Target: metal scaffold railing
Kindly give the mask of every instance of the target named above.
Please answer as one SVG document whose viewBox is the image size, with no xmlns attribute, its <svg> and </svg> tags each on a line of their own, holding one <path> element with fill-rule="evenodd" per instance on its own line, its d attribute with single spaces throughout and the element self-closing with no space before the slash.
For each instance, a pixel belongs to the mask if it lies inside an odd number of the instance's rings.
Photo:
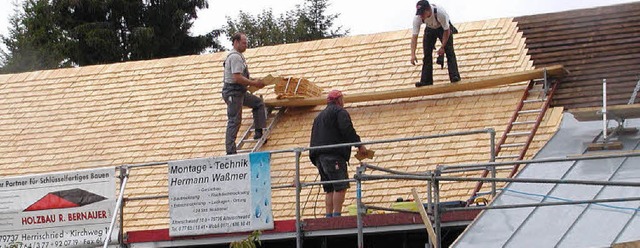
<svg viewBox="0 0 640 248">
<path fill-rule="evenodd" d="M 356 190 L 355 194 L 358 243 L 358 247 L 364 247 L 363 218 L 368 209 L 403 212 L 416 212 L 400 209 L 396 209 L 370 205 L 363 203 L 363 182 L 370 181 L 394 179 L 399 180 L 414 180 L 425 181 L 427 196 L 426 212 L 433 216 L 433 226 L 436 240 L 428 240 L 435 247 L 441 247 L 441 217 L 443 213 L 455 211 L 544 206 L 610 202 L 640 200 L 640 197 L 588 200 L 565 202 L 550 202 L 534 204 L 520 204 L 500 206 L 440 207 L 441 199 L 441 182 L 487 182 L 492 184 L 492 195 L 501 190 L 496 188 L 495 184 L 513 182 L 600 185 L 622 186 L 629 187 L 640 187 L 640 183 L 632 182 L 619 182 L 584 180 L 565 180 L 526 178 L 464 177 L 447 176 L 447 174 L 476 171 L 496 170 L 496 168 L 513 166 L 515 164 L 540 164 L 565 161 L 602 159 L 621 157 L 631 157 L 640 156 L 640 152 L 596 155 L 499 162 L 492 162 L 494 159 L 495 131 L 490 129 L 485 129 L 415 137 L 353 143 L 325 146 L 268 151 L 272 154 L 295 154 L 295 176 L 293 184 L 273 185 L 271 189 L 286 189 L 295 188 L 295 199 L 296 247 L 301 248 L 303 245 L 305 234 L 302 218 L 302 204 L 301 194 L 304 187 L 342 182 L 356 182 Z M 487 161 L 491 162 L 449 165 L 439 165 L 435 169 L 422 172 L 411 172 L 395 170 L 367 163 L 361 163 L 352 179 L 318 182 L 301 182 L 301 158 L 304 153 L 316 149 L 366 145 L 373 145 L 431 139 L 446 137 L 479 134 L 489 134 L 487 145 Z M 157 166 L 166 166 L 168 162 L 149 163 L 132 165 L 124 165 L 120 167 L 121 188 L 116 207 L 116 215 L 120 213 L 120 228 L 122 233 L 124 221 L 123 213 L 125 202 L 168 198 L 167 194 L 130 197 L 125 197 L 125 192 L 129 175 L 134 174 L 136 169 L 144 167 Z M 376 171 L 387 173 L 383 175 L 366 173 Z M 119 242 L 124 241 L 121 232 Z"/>
<path fill-rule="evenodd" d="M 302 153 L 317 149 L 362 145 L 371 145 L 414 141 L 456 136 L 485 134 L 489 134 L 487 141 L 487 147 L 488 151 L 492 151 L 492 146 L 494 148 L 495 132 L 492 128 L 483 129 L 422 136 L 374 141 L 333 145 L 268 151 L 270 154 L 293 153 L 295 157 L 295 166 L 296 164 L 294 183 L 283 185 L 273 185 L 271 189 L 276 189 L 295 188 L 296 208 L 295 212 L 296 218 L 296 247 L 303 247 L 304 229 L 303 231 L 301 208 L 302 203 L 301 194 L 303 188 L 318 185 L 329 184 L 343 182 L 359 182 L 355 179 L 351 179 L 319 182 L 302 182 L 300 179 L 300 166 Z M 120 230 L 124 229 L 124 220 L 123 216 L 125 203 L 133 201 L 142 201 L 168 198 L 167 194 L 152 195 L 129 197 L 125 197 L 126 183 L 131 173 L 135 174 L 135 170 L 140 168 L 158 166 L 166 166 L 169 162 L 153 162 L 151 163 L 136 164 L 120 166 L 121 170 L 121 174 L 120 178 L 122 187 L 118 198 L 118 202 L 122 202 L 116 207 L 116 215 L 120 213 Z M 359 219 L 358 223 L 360 232 L 362 231 L 362 214 L 358 213 Z M 358 243 L 363 244 L 362 234 L 360 235 Z M 492 153 L 487 155 L 487 159 L 493 159 Z M 121 243 L 123 239 L 122 232 L 119 239 Z M 357 194 L 361 195 L 361 190 L 357 190 Z M 356 197 L 361 204 L 360 197 Z M 122 168 L 127 168 L 123 172 Z"/>
<path fill-rule="evenodd" d="M 559 202 L 546 202 L 527 204 L 513 204 L 494 206 L 450 207 L 440 207 L 439 194 L 439 185 L 441 181 L 468 182 L 499 182 L 510 183 L 514 182 L 525 183 L 554 184 L 571 184 L 588 185 L 634 187 L 640 187 L 640 182 L 583 180 L 544 179 L 530 178 L 482 178 L 451 177 L 443 176 L 441 174 L 474 171 L 483 171 L 490 167 L 510 166 L 516 164 L 542 164 L 554 162 L 590 160 L 604 159 L 626 157 L 636 157 L 640 156 L 640 152 L 628 152 L 630 153 L 606 154 L 557 158 L 549 158 L 545 159 L 482 163 L 445 166 L 439 166 L 434 170 L 421 173 L 413 173 L 391 170 L 363 163 L 360 165 L 366 169 L 358 170 L 358 172 L 368 169 L 377 170 L 389 173 L 388 175 L 367 175 L 360 173 L 355 177 L 359 185 L 361 181 L 394 179 L 401 180 L 419 180 L 428 182 L 428 187 L 434 189 L 428 191 L 428 199 L 429 213 L 433 213 L 433 219 L 436 236 L 436 241 L 429 240 L 433 247 L 440 248 L 441 242 L 441 215 L 445 212 L 465 211 L 472 210 L 503 209 L 516 208 L 551 206 L 585 204 L 597 204 L 613 202 L 639 201 L 640 197 L 631 197 L 584 200 L 575 200 Z M 406 210 L 386 208 L 374 206 L 367 206 L 363 205 L 359 206 L 358 213 L 364 213 L 368 209 L 376 209 L 390 211 L 408 212 Z"/>
</svg>

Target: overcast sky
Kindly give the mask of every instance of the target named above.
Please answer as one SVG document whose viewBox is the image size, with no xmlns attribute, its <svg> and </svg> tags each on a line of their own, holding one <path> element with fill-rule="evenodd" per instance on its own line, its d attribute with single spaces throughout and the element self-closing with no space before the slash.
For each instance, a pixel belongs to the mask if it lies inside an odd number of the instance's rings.
<svg viewBox="0 0 640 248">
<path fill-rule="evenodd" d="M 512 17 L 542 13 L 555 12 L 574 9 L 610 5 L 634 1 L 624 0 L 474 0 L 433 0 L 431 3 L 444 7 L 450 15 L 453 23 L 465 22 L 504 17 Z M 415 13 L 415 0 L 329 0 L 330 6 L 327 12 L 340 14 L 336 24 L 350 30 L 351 35 L 376 33 L 410 28 L 411 19 Z M 199 11 L 199 16 L 192 30 L 193 34 L 203 34 L 214 29 L 219 28 L 226 24 L 226 15 L 236 18 L 240 10 L 254 14 L 260 13 L 262 9 L 270 8 L 278 15 L 294 8 L 296 4 L 301 4 L 305 0 L 275 0 L 271 1 L 259 0 L 209 0 L 209 8 Z M 0 0 L 0 33 L 6 35 L 8 31 L 8 19 L 14 12 L 13 2 L 24 0 Z"/>
</svg>

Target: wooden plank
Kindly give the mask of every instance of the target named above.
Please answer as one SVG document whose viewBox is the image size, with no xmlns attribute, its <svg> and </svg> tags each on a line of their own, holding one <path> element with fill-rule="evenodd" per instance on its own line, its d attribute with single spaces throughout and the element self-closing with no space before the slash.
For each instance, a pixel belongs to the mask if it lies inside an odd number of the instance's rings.
<svg viewBox="0 0 640 248">
<path fill-rule="evenodd" d="M 632 44 L 634 45 L 624 48 L 618 48 L 611 50 L 602 52 L 592 51 L 587 54 L 574 54 L 571 56 L 561 56 L 555 57 L 537 56 L 534 61 L 534 65 L 542 65 L 550 63 L 555 64 L 561 64 L 568 68 L 571 66 L 576 65 L 582 63 L 590 63 L 606 61 L 612 60 L 609 58 L 623 55 L 631 57 L 640 55 L 640 45 L 636 44 Z"/>
<path fill-rule="evenodd" d="M 557 93 L 562 93 L 564 97 L 565 95 L 570 96 L 575 95 L 579 96 L 584 95 L 601 95 L 602 89 L 602 80 L 593 80 L 591 81 L 587 81 L 582 84 L 578 84 L 574 82 L 572 86 L 568 86 L 558 90 Z M 625 81 L 618 80 L 617 78 L 607 78 L 607 95 L 622 93 L 629 93 L 626 95 L 631 96 L 632 89 L 636 86 L 637 81 L 638 77 L 635 77 L 635 80 L 633 79 Z"/>
<path fill-rule="evenodd" d="M 526 31 L 523 31 L 523 36 L 527 37 L 527 40 L 531 40 L 536 43 L 542 40 L 545 41 L 560 41 L 564 39 L 592 37 L 595 36 L 600 39 L 612 39 L 608 36 L 603 36 L 604 34 L 611 35 L 616 35 L 636 29 L 640 26 L 640 16 L 633 16 L 635 17 L 630 17 L 624 20 L 614 19 L 610 22 L 599 25 L 592 23 L 585 23 L 585 27 L 566 27 L 562 26 L 550 27 L 558 29 L 555 31 L 551 31 L 548 33 L 543 32 L 546 29 L 538 29 Z"/>
<path fill-rule="evenodd" d="M 576 54 L 582 54 L 577 51 L 586 51 L 590 52 L 591 50 L 595 51 L 605 46 L 623 46 L 629 44 L 633 44 L 637 45 L 637 43 L 640 39 L 636 36 L 625 34 L 624 37 L 620 35 L 619 39 L 603 39 L 593 38 L 598 41 L 594 41 L 579 43 L 570 43 L 549 47 L 533 48 L 529 49 L 528 54 L 533 56 L 548 57 L 559 57 L 565 55 L 572 56 Z M 567 53 L 567 51 L 573 51 L 573 53 Z M 529 41 L 529 44 L 532 44 L 532 41 Z"/>
<path fill-rule="evenodd" d="M 636 23 L 640 17 L 636 15 L 629 15 L 625 16 L 616 16 L 616 17 L 603 20 L 587 21 L 579 23 L 569 23 L 558 25 L 552 25 L 548 27 L 551 34 L 556 35 L 578 34 L 581 30 L 582 32 L 586 31 L 603 30 L 606 28 L 619 28 L 624 29 L 628 27 L 632 27 L 637 25 Z M 552 37 L 544 36 L 545 27 L 534 27 L 518 24 L 519 31 L 523 32 L 524 35 L 528 35 L 535 39 L 547 39 Z M 587 29 L 590 25 L 593 29 Z M 563 28 L 565 28 L 563 33 Z"/>
<path fill-rule="evenodd" d="M 640 102 L 639 104 L 625 105 L 621 105 L 607 106 L 608 119 L 614 119 L 617 117 L 626 119 L 635 118 L 640 118 Z M 580 121 L 587 121 L 602 120 L 601 107 L 592 107 L 588 108 L 584 108 L 576 109 L 568 111 L 573 114 L 576 119 Z"/>
<path fill-rule="evenodd" d="M 567 111 L 580 108 L 599 107 L 598 101 L 596 100 L 585 100 L 581 101 L 565 101 L 561 102 L 556 106 L 563 106 Z M 612 105 L 623 105 L 627 103 L 628 99 L 624 100 L 610 101 L 611 106 Z"/>
<path fill-rule="evenodd" d="M 593 69 L 602 68 L 619 68 L 623 66 L 629 66 L 630 68 L 634 68 L 638 65 L 640 65 L 640 57 L 635 57 L 637 58 L 632 58 L 620 59 L 611 61 L 604 63 L 585 64 L 577 66 L 572 66 L 572 71 L 576 71 L 580 70 L 589 72 L 593 70 Z"/>
<path fill-rule="evenodd" d="M 571 75 L 562 79 L 563 82 L 574 82 L 579 84 L 583 83 L 587 84 L 596 82 L 600 82 L 604 78 L 619 78 L 623 77 L 636 76 L 637 80 L 638 71 L 640 71 L 640 65 L 636 65 L 637 68 L 629 68 L 629 65 L 624 68 L 608 68 L 608 71 L 606 67 L 603 68 L 593 69 L 588 72 L 589 74 L 586 72 L 575 71 L 571 71 Z"/>
<path fill-rule="evenodd" d="M 598 96 L 602 97 L 602 84 L 598 84 L 600 85 L 595 85 L 586 87 L 572 88 L 568 88 L 556 93 L 560 93 L 562 97 L 558 98 L 553 98 L 558 100 L 565 99 L 581 97 L 587 97 Z M 629 99 L 635 87 L 636 83 L 621 84 L 610 84 L 609 80 L 607 80 L 607 99 L 623 98 Z"/>
<path fill-rule="evenodd" d="M 560 99 L 559 101 L 565 100 L 565 103 L 570 103 L 575 104 L 579 103 L 592 102 L 593 104 L 588 106 L 590 106 L 601 107 L 602 103 L 602 96 L 591 96 L 586 95 L 579 97 L 582 99 L 578 99 L 577 97 L 572 98 Z M 628 95 L 619 95 L 611 96 L 611 95 L 607 97 L 608 105 L 612 106 L 617 105 L 623 105 L 627 104 L 629 99 L 630 99 L 630 94 Z M 577 107 L 573 106 L 574 110 Z"/>
<path fill-rule="evenodd" d="M 560 36 L 565 35 L 578 34 L 582 32 L 600 30 L 611 29 L 615 29 L 615 28 L 623 30 L 627 27 L 636 25 L 635 23 L 639 21 L 640 17 L 634 13 L 633 15 L 629 15 L 623 16 L 624 15 L 610 17 L 602 20 L 600 16 L 581 20 L 583 21 L 559 23 L 546 23 L 541 27 L 534 27 L 520 24 L 518 26 L 525 36 L 529 37 L 530 36 L 535 39 L 538 38 L 546 39 L 551 38 L 557 38 L 556 35 Z M 545 30 L 548 30 L 548 36 L 545 36 Z"/>
<path fill-rule="evenodd" d="M 574 50 L 587 49 L 592 47 L 596 47 L 610 45 L 617 45 L 629 43 L 640 42 L 640 37 L 636 34 L 626 34 L 618 37 L 618 39 L 612 40 L 601 40 L 589 42 L 588 43 L 570 44 L 560 46 L 540 48 L 530 49 L 528 54 L 542 54 L 560 51 L 565 50 Z"/>
<path fill-rule="evenodd" d="M 345 94 L 344 99 L 345 103 L 349 103 L 396 99 L 433 95 L 462 91 L 482 89 L 526 81 L 543 77 L 543 68 L 494 76 L 464 80 L 457 83 L 451 83 L 415 88 L 408 88 L 396 90 L 379 92 L 370 92 L 350 94 Z M 274 99 L 266 100 L 264 103 L 270 106 L 314 106 L 327 103 L 325 96 L 302 99 L 294 99 L 290 100 L 286 99 L 280 100 Z M 562 77 L 567 73 L 562 65 L 556 65 L 547 67 L 547 72 L 550 77 Z"/>
<path fill-rule="evenodd" d="M 621 4 L 594 8 L 573 10 L 553 13 L 549 14 L 541 14 L 518 17 L 514 18 L 514 21 L 528 26 L 536 26 L 544 25 L 544 22 L 562 20 L 570 20 L 582 18 L 587 18 L 591 16 L 599 17 L 604 16 L 619 16 L 630 12 L 632 13 L 640 10 L 640 4 L 636 3 L 628 3 L 626 4 Z"/>
<path fill-rule="evenodd" d="M 424 223 L 430 240 L 433 247 L 439 247 L 438 243 L 438 240 L 436 236 L 435 231 L 431 223 L 431 221 L 426 211 L 419 195 L 416 189 L 412 187 L 412 192 L 414 199 L 414 201 L 417 205 L 418 210 L 422 218 Z"/>
<path fill-rule="evenodd" d="M 630 242 L 620 243 L 614 244 L 613 243 L 612 248 L 640 248 L 640 241 L 632 241 Z"/>
<path fill-rule="evenodd" d="M 638 76 L 638 71 L 640 71 L 640 64 L 638 65 L 625 65 L 624 68 L 618 68 L 614 67 L 610 68 L 605 67 L 595 68 L 590 68 L 589 71 L 571 70 L 571 76 L 563 78 L 562 82 L 574 82 L 581 85 L 584 84 L 584 85 L 595 84 L 602 81 L 603 78 L 619 78 L 633 76 Z"/>
<path fill-rule="evenodd" d="M 566 61 L 563 63 L 564 67 L 571 71 L 585 69 L 585 68 L 589 69 L 614 66 L 621 65 L 635 65 L 637 61 L 639 61 L 640 53 L 636 54 L 630 53 L 631 54 L 609 55 L 603 56 L 593 55 L 598 57 L 583 59 L 575 59 L 571 61 Z"/>
<path fill-rule="evenodd" d="M 599 16 L 624 15 L 629 12 L 635 12 L 640 9 L 640 5 L 636 3 L 632 3 L 630 4 L 625 4 L 608 6 L 586 9 L 571 10 L 562 12 L 532 15 L 513 18 L 515 19 L 513 20 L 527 26 L 539 26 L 548 21 L 555 21 L 579 19 L 594 16 Z"/>
<path fill-rule="evenodd" d="M 611 88 L 623 87 L 634 87 L 637 82 L 639 78 L 638 75 L 607 75 L 607 83 L 612 83 Z M 563 82 L 561 91 L 574 90 L 571 88 L 583 88 L 587 91 L 592 90 L 587 88 L 593 87 L 602 86 L 601 80 L 586 80 L 588 81 L 583 81 Z"/>
<path fill-rule="evenodd" d="M 624 51 L 630 49 L 639 47 L 638 43 L 629 43 L 619 44 L 616 46 L 607 46 L 591 47 L 588 53 L 576 53 L 575 51 L 567 50 L 562 50 L 554 52 L 544 53 L 532 53 L 529 50 L 528 55 L 531 55 L 533 60 L 535 65 L 537 63 L 542 64 L 559 64 L 555 60 L 562 61 L 562 59 L 570 60 L 575 57 L 590 56 L 594 56 L 590 53 L 601 54 L 607 54 L 614 51 Z M 544 62 L 540 60 L 549 59 L 555 59 L 554 61 Z M 528 44 L 535 42 L 533 41 L 528 41 Z"/>
<path fill-rule="evenodd" d="M 560 46 L 567 44 L 577 44 L 594 42 L 592 40 L 615 40 L 626 37 L 630 33 L 636 34 L 640 32 L 640 25 L 632 28 L 616 28 L 607 26 L 609 29 L 597 31 L 595 30 L 578 30 L 583 32 L 576 34 L 557 34 L 559 35 L 549 34 L 554 38 L 540 39 L 538 42 L 533 38 L 526 36 L 529 42 L 527 46 L 530 49 L 534 49 L 546 47 Z"/>
<path fill-rule="evenodd" d="M 588 145 L 587 150 L 588 151 L 594 151 L 613 150 L 620 150 L 624 147 L 623 146 L 622 142 L 618 141 L 611 141 L 613 142 L 601 143 L 592 143 Z"/>
<path fill-rule="evenodd" d="M 602 106 L 602 95 L 587 93 L 586 92 L 581 94 L 573 94 L 567 93 L 566 97 L 554 99 L 559 103 L 571 105 L 578 103 L 593 102 L 592 106 Z M 622 93 L 618 93 L 614 95 L 610 94 L 607 98 L 609 105 L 627 104 L 631 96 L 631 88 L 628 92 Z M 575 106 L 571 108 L 576 108 Z"/>
</svg>

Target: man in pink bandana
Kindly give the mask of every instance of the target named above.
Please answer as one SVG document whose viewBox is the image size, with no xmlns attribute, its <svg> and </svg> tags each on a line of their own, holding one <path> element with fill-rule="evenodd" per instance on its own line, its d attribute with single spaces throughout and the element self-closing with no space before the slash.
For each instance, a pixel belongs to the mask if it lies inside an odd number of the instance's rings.
<svg viewBox="0 0 640 248">
<path fill-rule="evenodd" d="M 332 90 L 327 97 L 327 105 L 325 109 L 318 114 L 314 121 L 312 129 L 310 144 L 311 147 L 337 144 L 361 142 L 360 137 L 355 130 L 349 114 L 344 108 L 344 101 L 342 92 L 338 90 Z M 311 150 L 309 154 L 310 160 L 318 169 L 322 181 L 339 180 L 348 179 L 347 168 L 348 163 L 351 153 L 351 147 L 346 146 L 344 147 L 317 149 Z M 342 207 L 345 198 L 346 190 L 350 187 L 348 182 L 343 182 L 339 183 L 324 184 L 323 188 L 325 192 L 326 217 L 335 217 L 341 215 Z M 366 154 L 366 149 L 363 144 L 358 147 L 358 153 L 362 154 Z"/>
</svg>

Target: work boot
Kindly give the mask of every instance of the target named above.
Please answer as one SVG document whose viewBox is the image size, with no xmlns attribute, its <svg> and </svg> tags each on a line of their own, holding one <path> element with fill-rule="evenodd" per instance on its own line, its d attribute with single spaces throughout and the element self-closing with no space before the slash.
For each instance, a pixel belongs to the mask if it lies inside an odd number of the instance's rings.
<svg viewBox="0 0 640 248">
<path fill-rule="evenodd" d="M 451 83 L 455 83 L 461 81 L 461 80 L 460 76 L 455 76 L 451 78 Z"/>
<path fill-rule="evenodd" d="M 415 82 L 415 87 L 429 86 L 434 84 L 432 83 L 434 82 L 417 82 L 416 84 Z"/>
<path fill-rule="evenodd" d="M 254 138 L 253 136 L 254 140 L 256 140 L 261 139 L 263 135 L 263 129 L 259 128 L 261 129 L 255 129 Z"/>
</svg>

